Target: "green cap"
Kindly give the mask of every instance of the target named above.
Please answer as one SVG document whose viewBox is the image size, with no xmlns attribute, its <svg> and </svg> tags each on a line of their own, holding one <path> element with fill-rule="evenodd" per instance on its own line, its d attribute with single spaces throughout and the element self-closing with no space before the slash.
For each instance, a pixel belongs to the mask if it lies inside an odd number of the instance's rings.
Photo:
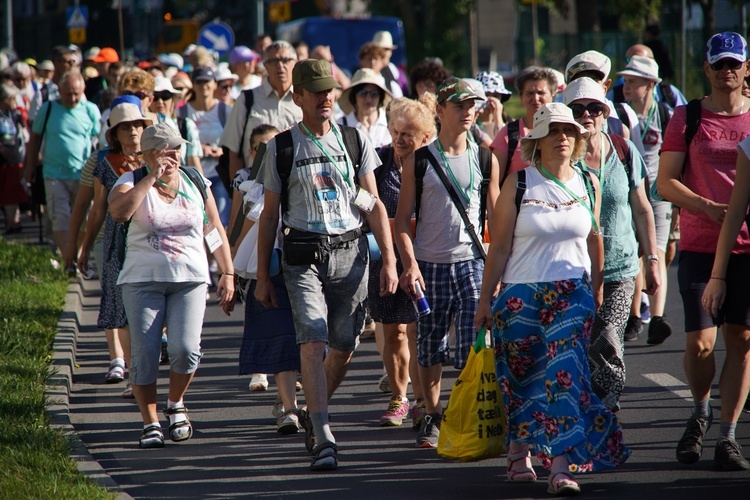
<svg viewBox="0 0 750 500">
<path fill-rule="evenodd" d="M 300 87 L 312 93 L 314 93 L 341 87 L 333 77 L 330 62 L 325 60 L 307 59 L 295 64 L 292 75 L 293 83 L 294 87 Z"/>
<path fill-rule="evenodd" d="M 445 102 L 449 102 L 458 103 L 470 99 L 483 101 L 484 99 L 475 93 L 471 86 L 462 79 L 455 77 L 450 77 L 443 81 L 438 88 L 437 93 L 437 100 L 438 104 L 442 104 Z"/>
</svg>

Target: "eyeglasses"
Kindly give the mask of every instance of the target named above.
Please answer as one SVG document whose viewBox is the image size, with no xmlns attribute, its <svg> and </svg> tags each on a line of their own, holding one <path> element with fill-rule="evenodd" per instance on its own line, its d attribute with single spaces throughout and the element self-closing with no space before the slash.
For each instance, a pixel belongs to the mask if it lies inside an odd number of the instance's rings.
<svg viewBox="0 0 750 500">
<path fill-rule="evenodd" d="M 380 94 L 380 90 L 373 90 L 359 89 L 361 90 L 357 91 L 357 95 L 364 98 L 370 96 L 368 97 L 375 98 L 379 98 Z"/>
<path fill-rule="evenodd" d="M 585 111 L 588 111 L 589 115 L 593 117 L 600 116 L 603 112 L 604 108 L 604 104 L 599 102 L 592 102 L 584 106 L 583 104 L 570 104 L 569 107 L 572 111 L 573 117 L 576 118 L 581 118 L 584 114 Z"/>
<path fill-rule="evenodd" d="M 118 124 L 117 128 L 123 130 L 128 130 L 132 128 L 145 128 L 144 123 L 143 121 L 133 121 L 131 122 L 123 122 L 119 124 Z"/>
<path fill-rule="evenodd" d="M 157 92 L 153 93 L 154 101 L 156 101 L 160 100 L 166 102 L 172 99 L 173 95 L 170 91 L 159 91 L 161 92 Z"/>
<path fill-rule="evenodd" d="M 731 70 L 736 70 L 740 68 L 745 63 L 741 61 L 731 58 L 724 58 L 710 65 L 711 69 L 715 71 L 719 71 L 727 67 Z"/>
<path fill-rule="evenodd" d="M 232 86 L 231 84 L 223 84 L 225 85 L 220 85 L 218 88 L 221 90 L 229 90 L 233 87 Z"/>
<path fill-rule="evenodd" d="M 290 58 L 272 58 L 274 59 L 269 59 L 263 64 L 268 65 L 274 65 L 282 64 L 286 65 L 291 63 L 296 62 L 296 59 Z"/>
<path fill-rule="evenodd" d="M 149 97 L 151 96 L 147 93 L 142 91 L 138 91 L 132 92 L 134 91 L 125 90 L 124 92 L 123 90 L 123 95 L 135 96 L 136 97 L 141 100 L 146 99 L 144 98 Z"/>
</svg>

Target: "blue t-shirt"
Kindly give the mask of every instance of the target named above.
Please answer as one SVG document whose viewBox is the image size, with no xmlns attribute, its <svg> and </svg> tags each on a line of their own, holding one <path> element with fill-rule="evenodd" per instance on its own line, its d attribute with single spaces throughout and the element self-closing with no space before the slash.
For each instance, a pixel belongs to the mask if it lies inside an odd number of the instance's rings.
<svg viewBox="0 0 750 500">
<path fill-rule="evenodd" d="M 82 169 L 91 152 L 92 139 L 98 135 L 100 124 L 100 113 L 97 106 L 87 101 L 81 101 L 72 109 L 65 108 L 62 104 L 54 101 L 48 101 L 42 105 L 36 119 L 33 123 L 32 131 L 41 135 L 46 120 L 43 150 L 44 177 L 49 179 L 78 180 Z M 48 118 L 47 111 L 48 106 L 52 106 Z"/>
<path fill-rule="evenodd" d="M 629 179 L 625 167 L 621 161 L 611 140 L 607 137 L 610 142 L 610 153 L 605 161 L 603 178 L 599 169 L 586 168 L 593 175 L 597 175 L 603 187 L 600 217 L 600 226 L 604 236 L 604 261 L 603 278 L 605 283 L 620 281 L 636 276 L 639 272 L 638 247 L 633 222 L 632 212 L 629 202 L 630 192 L 638 188 L 648 173 L 642 157 L 633 143 L 627 140 L 633 167 Z M 580 164 L 586 166 L 581 159 Z"/>
</svg>

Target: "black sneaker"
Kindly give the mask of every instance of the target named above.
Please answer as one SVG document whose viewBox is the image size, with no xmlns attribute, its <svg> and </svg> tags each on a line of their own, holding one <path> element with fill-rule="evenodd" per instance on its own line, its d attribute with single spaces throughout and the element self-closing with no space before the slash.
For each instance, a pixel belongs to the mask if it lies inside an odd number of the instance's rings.
<svg viewBox="0 0 750 500">
<path fill-rule="evenodd" d="M 750 397 L 749 395 L 745 402 L 743 407 L 743 411 L 746 413 L 750 413 Z"/>
<path fill-rule="evenodd" d="M 741 447 L 736 441 L 725 438 L 720 438 L 717 443 L 715 449 L 714 462 L 715 468 L 725 471 L 738 471 L 750 469 L 750 463 L 742 456 Z"/>
<path fill-rule="evenodd" d="M 672 326 L 665 320 L 663 316 L 655 316 L 651 319 L 648 330 L 647 344 L 652 345 L 657 345 L 663 343 L 672 333 Z"/>
<path fill-rule="evenodd" d="M 710 427 L 714 416 L 711 414 L 708 419 L 702 419 L 691 417 L 687 422 L 686 428 L 682 437 L 678 443 L 676 451 L 676 457 L 679 462 L 686 464 L 694 464 L 700 459 L 702 452 L 704 435 Z"/>
<path fill-rule="evenodd" d="M 443 416 L 439 413 L 431 413 L 424 416 L 416 441 L 416 446 L 420 448 L 437 448 L 438 441 L 440 430 L 440 423 Z"/>
<path fill-rule="evenodd" d="M 626 326 L 624 333 L 624 340 L 629 342 L 630 341 L 634 341 L 638 339 L 641 332 L 643 323 L 640 317 L 634 316 L 630 316 L 627 321 Z"/>
</svg>

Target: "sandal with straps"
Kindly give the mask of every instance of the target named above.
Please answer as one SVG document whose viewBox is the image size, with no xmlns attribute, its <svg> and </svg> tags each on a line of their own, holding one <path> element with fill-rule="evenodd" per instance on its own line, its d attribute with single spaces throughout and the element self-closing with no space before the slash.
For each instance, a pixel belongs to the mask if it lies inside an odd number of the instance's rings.
<svg viewBox="0 0 750 500">
<path fill-rule="evenodd" d="M 310 469 L 314 471 L 325 471 L 337 469 L 338 464 L 337 457 L 337 447 L 335 443 L 326 442 L 314 448 L 314 457 L 310 466 Z"/>
<path fill-rule="evenodd" d="M 530 459 L 527 464 L 526 460 L 531 458 L 529 450 L 515 454 L 508 453 L 507 481 L 514 482 L 536 482 L 537 476 L 534 470 L 530 465 Z M 523 461 L 521 466 L 515 466 L 519 461 Z"/>
<path fill-rule="evenodd" d="M 125 365 L 118 361 L 113 361 L 110 365 L 107 373 L 105 377 L 105 383 L 112 384 L 122 382 L 125 378 Z"/>
<path fill-rule="evenodd" d="M 162 409 L 164 414 L 168 420 L 171 415 L 180 414 L 186 414 L 186 420 L 178 422 L 172 423 L 169 426 L 170 439 L 174 442 L 178 442 L 185 441 L 191 438 L 193 434 L 193 429 L 189 419 L 187 417 L 188 410 L 183 406 L 167 408 Z M 180 434 L 176 433 L 177 429 L 187 428 L 188 430 L 187 434 L 181 436 Z"/>
<path fill-rule="evenodd" d="M 309 453 L 315 454 L 314 447 L 316 442 L 314 432 L 313 426 L 308 409 L 305 405 L 297 411 L 300 424 L 305 431 L 305 444 L 306 448 Z"/>
<path fill-rule="evenodd" d="M 152 424 L 145 428 L 139 441 L 139 447 L 143 449 L 152 448 L 160 448 L 164 447 L 164 438 L 160 424 Z"/>
<path fill-rule="evenodd" d="M 547 492 L 550 494 L 557 496 L 570 496 L 579 494 L 581 490 L 578 484 L 573 478 L 572 474 L 566 471 L 562 471 L 551 474 L 549 481 Z M 565 484 L 559 484 L 563 481 L 569 481 Z"/>
</svg>

